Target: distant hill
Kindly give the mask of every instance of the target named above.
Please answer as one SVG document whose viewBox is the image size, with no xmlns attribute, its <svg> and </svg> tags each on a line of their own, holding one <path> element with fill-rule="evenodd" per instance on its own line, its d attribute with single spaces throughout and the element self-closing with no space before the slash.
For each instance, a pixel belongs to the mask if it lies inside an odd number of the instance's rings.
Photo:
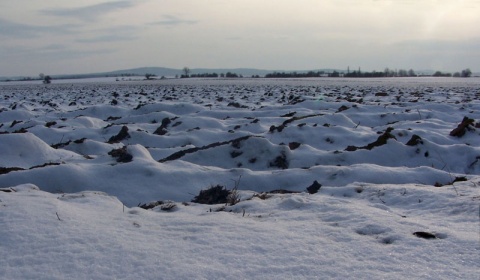
<svg viewBox="0 0 480 280">
<path fill-rule="evenodd" d="M 178 69 L 159 67 L 144 67 L 140 68 L 137 68 L 122 70 L 115 71 L 103 73 L 109 75 L 124 75 L 133 74 L 137 75 L 142 76 L 148 73 L 150 74 L 154 74 L 158 76 L 171 76 L 180 75 L 184 74 L 182 69 Z M 230 72 L 245 76 L 258 75 L 263 76 L 268 73 L 272 73 L 272 70 L 266 70 L 247 68 L 235 68 L 231 69 L 227 68 L 217 68 L 213 69 L 207 68 L 190 68 L 190 74 L 216 73 L 218 74 Z"/>
<path fill-rule="evenodd" d="M 131 75 L 142 76 L 146 74 L 153 74 L 159 76 L 172 76 L 179 75 L 183 72 L 179 69 L 168 68 L 162 67 L 142 67 L 140 68 L 135 68 L 131 69 L 119 70 L 109 72 L 99 73 L 100 74 L 111 76 Z"/>
</svg>

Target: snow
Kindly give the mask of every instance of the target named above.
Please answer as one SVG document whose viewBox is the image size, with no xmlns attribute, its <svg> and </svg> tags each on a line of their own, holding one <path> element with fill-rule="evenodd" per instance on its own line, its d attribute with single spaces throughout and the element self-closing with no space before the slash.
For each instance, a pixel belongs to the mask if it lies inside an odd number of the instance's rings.
<svg viewBox="0 0 480 280">
<path fill-rule="evenodd" d="M 100 81 L 62 83 L 46 85 L 22 83 L 0 85 L 0 247 L 0 274 L 5 279 L 133 279 L 220 279 L 230 277 L 250 279 L 475 279 L 479 276 L 480 248 L 479 210 L 480 195 L 480 100 L 480 79 L 399 78 L 395 79 L 292 79 L 282 80 L 254 79 L 192 79 L 124 82 Z M 207 205 L 189 202 L 201 191 L 216 185 L 239 189 L 240 201 L 234 205 Z M 475 121 L 462 137 L 449 136 L 465 116 Z M 161 205 L 147 211 L 138 205 L 159 200 L 174 207 L 168 211 Z M 322 185 L 318 193 L 310 194 L 305 189 L 316 180 Z M 122 150 L 132 159 L 123 161 L 112 152 Z M 415 232 L 432 233 L 435 239 L 418 238 Z M 406 145 L 416 134 L 422 139 L 415 145 Z M 128 137 L 120 137 L 125 126 L 128 130 Z M 265 192 L 287 190 L 295 193 Z"/>
</svg>

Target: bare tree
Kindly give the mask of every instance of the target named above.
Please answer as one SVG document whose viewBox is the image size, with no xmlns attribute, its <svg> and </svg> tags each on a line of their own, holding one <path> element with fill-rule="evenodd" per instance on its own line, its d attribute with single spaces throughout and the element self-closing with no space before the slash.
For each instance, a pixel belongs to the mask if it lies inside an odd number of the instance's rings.
<svg viewBox="0 0 480 280">
<path fill-rule="evenodd" d="M 146 73 L 145 76 L 146 80 L 150 80 L 154 78 L 153 77 L 157 76 L 156 75 L 148 73 Z"/>
<path fill-rule="evenodd" d="M 191 70 L 187 67 L 185 67 L 184 66 L 183 71 L 185 77 L 189 77 L 190 71 Z"/>
<path fill-rule="evenodd" d="M 468 68 L 463 70 L 462 69 L 461 76 L 462 77 L 470 77 L 472 74 L 471 70 Z"/>
<path fill-rule="evenodd" d="M 49 75 L 45 75 L 47 76 L 44 76 L 43 81 L 44 84 L 50 84 L 52 79 Z"/>
</svg>

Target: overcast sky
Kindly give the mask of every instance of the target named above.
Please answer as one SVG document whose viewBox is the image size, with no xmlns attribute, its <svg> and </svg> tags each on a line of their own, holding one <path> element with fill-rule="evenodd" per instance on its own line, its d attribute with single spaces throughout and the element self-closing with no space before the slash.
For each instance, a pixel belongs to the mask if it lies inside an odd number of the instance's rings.
<svg viewBox="0 0 480 280">
<path fill-rule="evenodd" d="M 325 68 L 374 70 L 381 71 L 386 67 L 393 69 L 429 69 L 453 72 L 468 68 L 475 72 L 480 71 L 480 0 L 267 0 L 87 0 L 77 1 L 55 0 L 0 0 L 0 76 L 51 74 L 66 74 L 99 72 L 147 66 L 179 68 L 254 68 L 272 70 L 305 70 Z"/>
</svg>

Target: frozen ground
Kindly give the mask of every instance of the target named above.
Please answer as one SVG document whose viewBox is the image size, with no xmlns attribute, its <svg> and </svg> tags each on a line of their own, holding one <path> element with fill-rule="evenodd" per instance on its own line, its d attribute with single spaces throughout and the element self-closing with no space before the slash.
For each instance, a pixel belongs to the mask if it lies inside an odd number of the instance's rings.
<svg viewBox="0 0 480 280">
<path fill-rule="evenodd" d="M 480 79 L 407 79 L 171 80 L 144 82 L 106 82 L 63 83 L 47 85 L 17 84 L 0 84 L 0 221 L 1 247 L 0 274 L 7 279 L 63 279 L 68 278 L 119 279 L 215 279 L 231 277 L 250 279 L 354 278 L 359 279 L 476 279 L 480 257 L 480 140 Z M 234 205 L 208 205 L 189 202 L 201 191 L 217 185 L 230 189 L 238 187 L 240 201 Z M 316 181 L 323 186 L 311 195 L 305 190 Z M 146 211 L 138 205 L 161 200 L 156 207 Z"/>
</svg>

